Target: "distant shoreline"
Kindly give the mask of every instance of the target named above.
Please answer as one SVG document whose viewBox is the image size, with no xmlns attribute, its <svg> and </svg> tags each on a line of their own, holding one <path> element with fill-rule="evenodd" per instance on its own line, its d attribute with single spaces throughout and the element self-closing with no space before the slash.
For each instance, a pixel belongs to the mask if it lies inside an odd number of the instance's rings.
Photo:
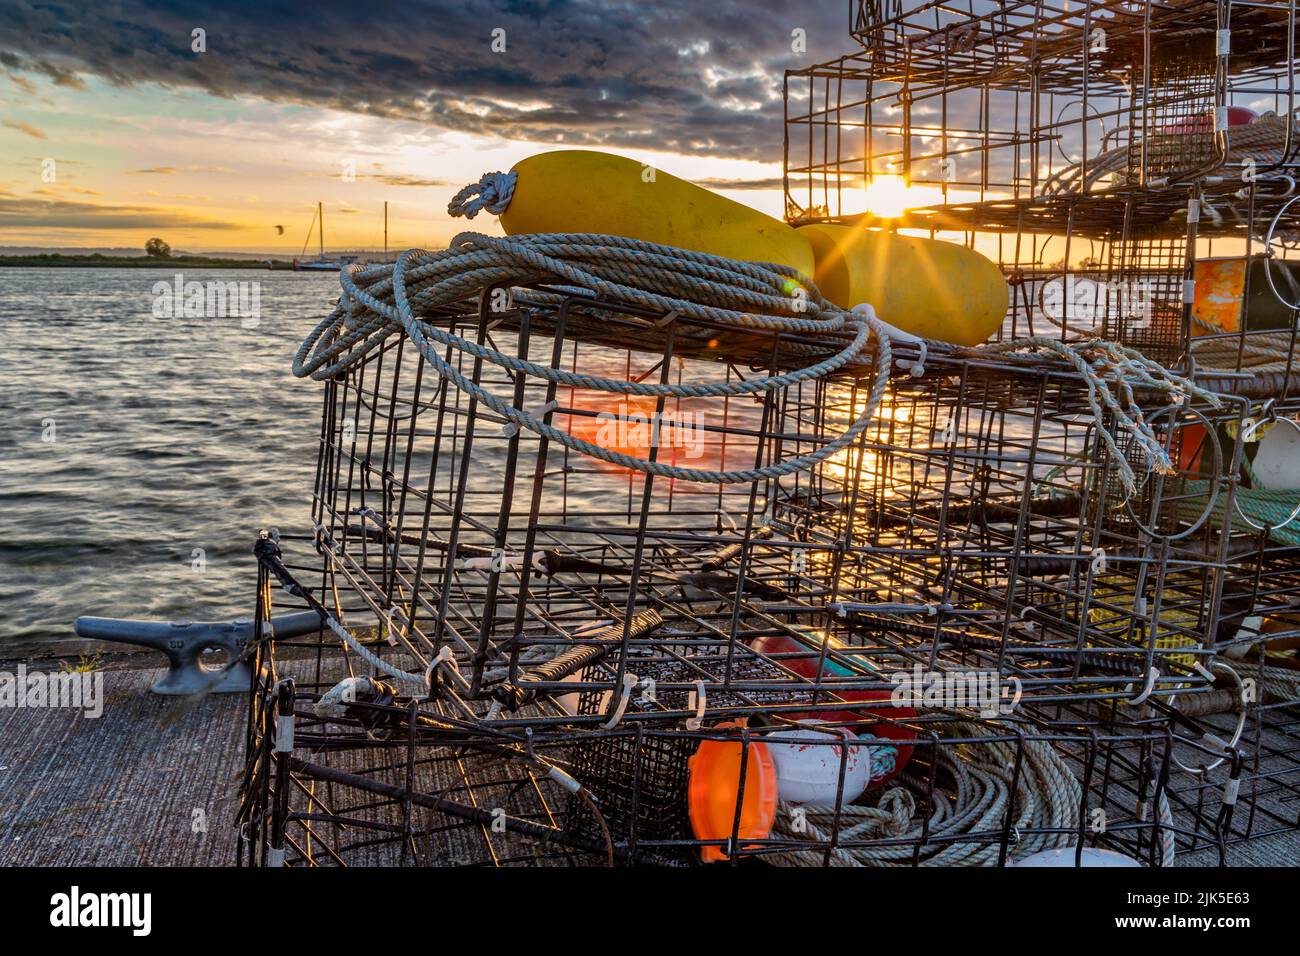
<svg viewBox="0 0 1300 956">
<path fill-rule="evenodd" d="M 268 267 L 267 261 L 254 259 L 242 260 L 196 256 L 176 256 L 168 258 L 136 257 L 115 257 L 96 254 L 86 255 L 70 255 L 47 254 L 24 256 L 0 256 L 0 267 L 57 267 L 140 268 L 156 269 L 207 268 L 278 270 L 293 271 L 292 260 L 271 259 Z"/>
</svg>

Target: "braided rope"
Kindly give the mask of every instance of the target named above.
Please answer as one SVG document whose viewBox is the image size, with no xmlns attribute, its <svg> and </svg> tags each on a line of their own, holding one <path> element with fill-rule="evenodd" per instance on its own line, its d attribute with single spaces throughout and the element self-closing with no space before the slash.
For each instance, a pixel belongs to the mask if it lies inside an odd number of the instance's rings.
<svg viewBox="0 0 1300 956">
<path fill-rule="evenodd" d="M 434 371 L 508 421 L 581 453 L 621 467 L 665 477 L 708 483 L 752 482 L 804 471 L 851 444 L 871 423 L 887 384 L 891 354 L 887 330 L 871 312 L 847 313 L 828 302 L 805 277 L 790 267 L 742 262 L 614 236 L 566 234 L 496 238 L 470 233 L 458 235 L 444 252 L 409 250 L 393 265 L 341 273 L 344 295 L 338 307 L 310 333 L 295 356 L 294 374 L 323 380 L 352 367 L 393 332 L 405 331 Z M 539 281 L 557 281 L 621 301 L 741 329 L 828 335 L 847 340 L 837 353 L 804 369 L 742 381 L 675 385 L 617 380 L 540 365 L 487 348 L 415 317 L 458 301 L 494 283 Z M 466 377 L 442 357 L 435 344 L 451 347 L 514 372 L 573 387 L 640 396 L 713 397 L 773 391 L 810 379 L 819 379 L 864 356 L 873 335 L 878 353 L 877 372 L 865 410 L 844 432 L 812 452 L 757 468 L 723 471 L 699 469 L 638 458 L 579 439 L 506 402 Z"/>
<path fill-rule="evenodd" d="M 1300 671 L 1263 664 L 1258 669 L 1262 688 L 1276 700 L 1284 702 L 1295 702 L 1300 700 Z"/>
<path fill-rule="evenodd" d="M 408 250 L 393 264 L 349 269 L 339 275 L 343 293 L 336 308 L 311 331 L 294 356 L 294 374 L 319 380 L 331 378 L 358 364 L 390 335 L 405 332 L 434 370 L 507 421 L 582 454 L 625 468 L 668 478 L 717 484 L 767 480 L 810 468 L 851 444 L 871 424 L 887 385 L 893 359 L 888 331 L 868 304 L 846 311 L 829 302 L 809 279 L 790 266 L 740 261 L 619 236 L 592 234 L 540 234 L 497 238 L 462 232 L 442 251 Z M 874 363 L 875 373 L 865 410 L 845 431 L 810 453 L 754 468 L 718 472 L 638 458 L 579 439 L 506 402 L 463 375 L 441 355 L 440 345 L 509 370 L 564 386 L 636 396 L 693 398 L 765 393 L 834 374 L 845 367 Z M 625 381 L 537 364 L 466 339 L 421 317 L 446 317 L 452 307 L 494 285 L 542 284 L 733 329 L 815 336 L 838 351 L 801 369 L 739 381 L 680 384 Z M 1132 388 L 1153 389 L 1179 400 L 1194 395 L 1217 404 L 1214 396 L 1124 346 L 1099 341 L 1076 347 L 1045 337 L 1031 337 L 966 349 L 927 339 L 923 344 L 930 353 L 979 357 L 1046 350 L 1064 359 L 1083 378 L 1096 425 L 1130 495 L 1137 478 L 1104 421 L 1107 412 L 1136 437 L 1137 447 L 1149 470 L 1172 471 L 1170 460 L 1142 415 Z M 537 295 L 555 302 L 564 296 L 560 291 Z M 801 342 L 790 354 L 807 354 L 810 344 Z"/>
<path fill-rule="evenodd" d="M 1134 385 L 1167 395 L 1178 404 L 1193 396 L 1218 409 L 1222 405 L 1216 395 L 1165 369 L 1133 349 L 1114 342 L 1095 341 L 1076 347 L 1046 336 L 1032 336 L 1000 343 L 989 343 L 971 351 L 995 354 L 1017 352 L 1032 348 L 1048 351 L 1059 356 L 1076 369 L 1085 385 L 1088 404 L 1095 421 L 1099 437 L 1116 466 L 1119 478 L 1127 494 L 1132 495 L 1136 488 L 1136 477 L 1113 432 L 1104 426 L 1106 410 L 1111 413 L 1120 429 L 1132 435 L 1149 470 L 1169 475 L 1176 471 L 1167 452 L 1147 422 L 1133 390 Z M 1107 384 L 1105 376 L 1108 372 L 1114 375 L 1115 391 Z"/>
<path fill-rule="evenodd" d="M 935 748 L 936 760 L 954 781 L 950 798 L 938 800 L 927 822 L 915 818 L 915 799 L 909 790 L 898 786 L 883 793 L 876 807 L 849 805 L 840 807 L 837 843 L 878 839 L 908 841 L 901 845 L 870 847 L 835 847 L 830 854 L 831 866 L 912 866 L 915 856 L 914 843 L 922 844 L 921 866 L 989 866 L 997 863 L 1003 829 L 1059 829 L 1062 833 L 1031 833 L 1013 846 L 1011 856 L 1026 856 L 1040 850 L 1072 846 L 1082 792 L 1069 767 L 1048 741 L 1027 738 L 1023 740 L 1023 763 L 1014 794 L 1016 816 L 1009 822 L 1006 817 L 1012 794 L 1016 748 L 1011 742 L 981 742 L 963 746 L 960 756 L 951 747 Z M 835 829 L 835 807 L 803 806 L 800 825 L 795 827 L 791 804 L 781 803 L 773 833 L 783 839 L 828 844 Z M 777 865 L 822 866 L 826 859 L 825 850 L 811 847 L 764 857 Z M 984 737 L 987 727 L 960 721 L 950 728 L 955 736 Z M 905 777 L 913 791 L 925 792 L 925 782 Z"/>
<path fill-rule="evenodd" d="M 1049 741 L 1024 737 L 1022 768 L 1015 795 L 1016 819 L 1007 821 L 1017 747 L 1009 741 L 968 744 L 957 757 L 947 748 L 937 749 L 936 760 L 953 779 L 950 797 L 937 802 L 928 821 L 917 820 L 914 792 L 926 793 L 926 782 L 904 774 L 903 779 L 911 789 L 895 787 L 883 792 L 875 807 L 848 805 L 839 808 L 837 835 L 835 807 L 802 806 L 799 826 L 794 826 L 793 806 L 783 802 L 779 807 L 773 835 L 792 841 L 807 841 L 814 845 L 763 858 L 777 865 L 824 866 L 827 860 L 825 848 L 835 833 L 837 845 L 830 853 L 830 866 L 990 866 L 998 864 L 1003 829 L 1059 830 L 1063 833 L 1034 832 L 1019 840 L 1008 850 L 1008 862 L 1046 849 L 1073 848 L 1083 804 L 1082 790 L 1067 764 Z M 1174 820 L 1165 791 L 1161 789 L 1157 802 L 1161 864 L 1171 866 L 1175 856 Z M 951 726 L 954 736 L 983 736 L 987 731 L 983 726 L 962 722 Z M 868 840 L 901 841 L 897 846 L 845 847 L 843 843 Z M 914 850 L 918 842 L 923 850 L 918 860 Z M 1138 819 L 1145 819 L 1145 811 L 1139 806 Z"/>
</svg>

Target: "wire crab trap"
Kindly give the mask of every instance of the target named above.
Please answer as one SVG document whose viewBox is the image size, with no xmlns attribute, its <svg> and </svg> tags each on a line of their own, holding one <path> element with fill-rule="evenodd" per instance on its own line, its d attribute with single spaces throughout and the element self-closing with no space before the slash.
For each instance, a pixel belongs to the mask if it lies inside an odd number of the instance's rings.
<svg viewBox="0 0 1300 956">
<path fill-rule="evenodd" d="M 1131 345 L 1168 364 L 1183 358 L 1193 333 L 1228 332 L 1239 339 L 1246 326 L 1204 326 L 1221 301 L 1224 285 L 1198 294 L 1219 267 L 1199 263 L 1216 237 L 1247 260 L 1277 260 L 1296 236 L 1294 193 L 1298 149 L 1294 127 L 1296 5 L 1222 2 L 1140 3 L 1100 0 L 1093 2 L 860 3 L 855 30 L 863 51 L 786 76 L 786 219 L 794 224 L 828 222 L 924 231 L 971 245 L 1001 264 L 1016 292 L 1005 336 L 1050 334 L 1071 342 L 1097 336 Z M 1271 261 L 1255 286 L 1269 285 L 1281 303 L 1295 303 L 1293 266 Z M 1200 344 L 1208 365 L 1239 372 L 1244 364 L 1228 342 Z M 1266 349 L 1274 365 L 1290 360 L 1287 344 L 1269 339 L 1246 350 Z M 895 210 L 871 199 L 874 188 L 894 178 Z"/>
<path fill-rule="evenodd" d="M 495 727 L 454 718 L 439 704 L 397 701 L 391 686 L 365 679 L 349 695 L 319 695 L 283 679 L 261 681 L 253 698 L 249 756 L 240 809 L 241 863 L 249 865 L 330 866 L 407 863 L 503 866 L 765 864 L 779 866 L 1169 865 L 1178 839 L 1198 833 L 1168 800 L 1169 738 L 1167 731 L 1136 726 L 1088 731 L 936 710 L 917 721 L 917 734 L 904 750 L 879 763 L 880 738 L 855 735 L 832 722 L 814 726 L 762 718 L 691 729 L 629 723 L 613 729 Z M 585 691 L 577 710 L 600 705 Z"/>
<path fill-rule="evenodd" d="M 467 297 L 457 272 L 445 305 L 416 304 L 422 318 L 402 335 L 372 319 L 370 292 L 354 285 L 355 314 L 344 305 L 303 349 L 299 367 L 319 369 L 326 384 L 313 518 L 325 582 L 318 599 L 331 641 L 406 692 L 431 690 L 467 720 L 496 716 L 570 688 L 580 666 L 596 665 L 593 681 L 612 694 L 609 713 L 626 706 L 634 683 L 666 665 L 690 665 L 658 689 L 668 699 L 679 690 L 697 693 L 700 713 L 759 706 L 719 694 L 789 688 L 808 680 L 764 662 L 748 645 L 760 637 L 803 632 L 825 603 L 813 577 L 802 573 L 803 545 L 790 534 L 789 512 L 800 509 L 817 466 L 856 440 L 873 414 L 884 379 L 866 346 L 869 328 L 846 329 L 801 308 L 781 275 L 767 301 L 743 288 L 743 302 L 784 309 L 787 320 L 755 312 L 747 328 L 719 322 L 707 306 L 694 314 L 640 301 L 626 288 L 621 299 L 555 282 L 528 282 L 539 271 L 530 265 L 518 280 L 482 283 Z M 832 423 L 816 412 L 831 373 L 850 367 L 863 404 L 853 421 Z M 520 689 L 519 673 L 576 649 L 568 668 Z M 262 562 L 287 587 L 306 590 L 268 550 Z M 362 606 L 345 609 L 332 600 L 335 586 L 346 588 Z M 554 720 L 576 719 L 552 708 Z"/>
<path fill-rule="evenodd" d="M 856 34 L 864 49 L 829 63 L 786 73 L 786 108 L 789 172 L 808 180 L 786 185 L 790 206 L 838 217 L 862 212 L 846 207 L 842 179 L 892 172 L 942 191 L 944 204 L 1087 194 L 1137 187 L 1163 189 L 1172 183 L 1244 171 L 1269 175 L 1295 163 L 1297 145 L 1293 134 L 1296 4 L 1290 0 L 1270 3 L 1199 0 L 1159 4 L 1121 0 L 1035 0 L 883 3 L 861 0 Z"/>
<path fill-rule="evenodd" d="M 931 360 L 921 379 L 894 379 L 866 440 L 819 471 L 822 519 L 808 525 L 810 539 L 825 549 L 849 541 L 833 572 L 831 608 L 848 644 L 882 671 L 990 671 L 1015 682 L 1025 699 L 1146 699 L 1204 686 L 1216 646 L 1231 639 L 1261 603 L 1253 583 L 1260 554 L 1258 532 L 1237 516 L 1242 426 L 1248 403 L 1198 399 L 1177 403 L 1147 395 L 1145 406 L 1097 418 L 1091 385 L 1066 368 L 1028 370 L 1011 362 Z M 1165 457 L 1163 466 L 1151 467 L 1152 448 L 1121 422 L 1128 413 L 1143 417 Z M 848 396 L 832 394 L 826 413 L 843 417 L 851 412 Z"/>
<path fill-rule="evenodd" d="M 1300 756 L 1296 702 L 1245 703 L 1234 689 L 1225 686 L 1208 695 L 1181 703 L 1179 717 L 1192 717 L 1205 734 L 1205 741 L 1226 744 L 1220 756 L 1196 755 L 1174 749 L 1176 770 L 1171 774 L 1169 797 L 1175 813 L 1189 824 L 1179 838 L 1179 848 L 1190 853 L 1189 862 L 1231 863 L 1230 848 L 1242 843 L 1300 829 Z M 1236 663 L 1242 682 L 1256 680 L 1257 669 Z"/>
</svg>

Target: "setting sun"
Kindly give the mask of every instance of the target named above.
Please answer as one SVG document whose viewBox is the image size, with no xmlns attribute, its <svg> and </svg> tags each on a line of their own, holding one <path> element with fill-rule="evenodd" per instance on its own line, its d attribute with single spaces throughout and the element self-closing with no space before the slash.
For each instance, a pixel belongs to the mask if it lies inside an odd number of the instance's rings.
<svg viewBox="0 0 1300 956">
<path fill-rule="evenodd" d="M 938 191 L 932 188 L 909 185 L 902 177 L 891 174 L 874 175 L 868 182 L 861 199 L 864 210 L 878 217 L 888 219 L 899 218 L 910 209 L 938 202 Z"/>
</svg>

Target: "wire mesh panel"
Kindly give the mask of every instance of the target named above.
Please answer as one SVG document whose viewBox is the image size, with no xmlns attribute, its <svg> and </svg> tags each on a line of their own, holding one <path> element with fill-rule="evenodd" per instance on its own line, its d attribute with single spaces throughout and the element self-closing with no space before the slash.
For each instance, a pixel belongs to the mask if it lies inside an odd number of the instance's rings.
<svg viewBox="0 0 1300 956">
<path fill-rule="evenodd" d="M 1216 238 L 1237 253 L 1284 257 L 1297 234 L 1291 197 L 1298 156 L 1294 128 L 1296 5 L 1202 1 L 1159 4 L 1099 0 L 1080 3 L 860 3 L 853 30 L 864 49 L 838 60 L 786 74 L 786 219 L 794 224 L 832 222 L 925 232 L 972 246 L 999 262 L 1020 294 L 1003 334 L 1097 335 L 1131 345 L 1168 364 L 1183 358 L 1193 334 L 1198 264 Z M 1225 342 L 1200 348 L 1216 367 L 1243 369 Z M 1269 276 L 1289 308 L 1290 269 L 1273 265 Z M 1286 357 L 1286 343 L 1257 342 L 1253 348 Z M 1241 325 L 1230 333 L 1239 340 L 1257 331 Z"/>
<path fill-rule="evenodd" d="M 450 660 L 452 692 L 468 700 L 514 702 L 498 685 L 529 664 L 578 643 L 604 657 L 599 678 L 617 690 L 625 674 L 690 656 L 696 671 L 675 677 L 679 683 L 735 686 L 750 637 L 797 623 L 820 608 L 819 595 L 801 590 L 796 564 L 800 544 L 781 530 L 786 500 L 801 501 L 816 471 L 784 464 L 818 453 L 850 431 L 854 421 L 830 421 L 816 411 L 827 384 L 821 378 L 757 392 L 749 384 L 793 359 L 814 361 L 831 351 L 822 343 L 754 332 L 745 339 L 661 313 L 603 303 L 597 320 L 589 303 L 573 298 L 551 305 L 520 289 L 511 308 L 494 313 L 490 290 L 470 312 L 443 317 L 444 327 L 520 364 L 518 370 L 485 361 L 464 350 L 436 377 L 405 340 L 390 340 L 326 384 L 315 514 L 327 575 L 355 591 L 368 607 L 342 625 L 375 629 L 424 671 Z M 485 394 L 525 411 L 595 454 L 581 454 L 537 431 L 516 427 L 491 408 Z M 640 382 L 697 393 L 658 397 L 635 394 Z M 622 395 L 588 386 L 603 376 L 631 383 Z M 528 376 L 527 367 L 548 369 L 566 384 Z"/>
<path fill-rule="evenodd" d="M 1171 736 L 1153 721 L 1096 727 L 1059 721 L 1052 725 L 936 710 L 916 720 L 918 733 L 898 774 L 872 777 L 879 738 L 843 736 L 830 722 L 819 726 L 762 721 L 700 729 L 660 729 L 632 720 L 619 729 L 586 731 L 470 726 L 429 703 L 401 704 L 381 683 L 369 683 L 342 703 L 283 679 L 259 684 L 241 812 L 241 862 L 252 865 L 327 866 L 432 862 L 457 865 L 661 865 L 763 863 L 776 866 L 902 866 L 1035 864 L 1070 865 L 1099 849 L 1126 865 L 1170 865 L 1177 842 L 1203 834 L 1205 824 L 1169 798 Z M 814 768 L 791 790 L 791 766 Z"/>
<path fill-rule="evenodd" d="M 1088 691 L 1123 695 L 1113 676 L 1159 674 L 1149 689 L 1163 695 L 1205 679 L 1196 672 L 1230 625 L 1219 617 L 1223 588 L 1248 588 L 1241 562 L 1253 565 L 1257 533 L 1221 510 L 1235 492 L 1241 450 L 1226 434 L 1242 414 L 1243 405 L 1218 409 L 1192 404 L 1148 409 L 1147 420 L 1168 447 L 1170 472 L 1139 477 L 1127 462 L 1136 445 L 1122 428 L 1104 432 L 1091 415 L 1089 388 L 1067 374 L 1016 375 L 978 364 L 931 364 L 922 380 L 896 380 L 865 444 L 839 463 L 838 481 L 824 485 L 813 540 L 829 550 L 842 536 L 851 542 L 824 586 L 834 589 L 830 605 L 863 651 L 885 670 L 945 662 L 955 670 L 988 668 L 1018 678 L 1026 695 L 1068 696 Z"/>
<path fill-rule="evenodd" d="M 524 864 L 1000 865 L 1107 850 L 1150 866 L 1250 835 L 1244 811 L 1284 827 L 1293 749 L 1278 713 L 1299 698 L 1280 658 L 1300 603 L 1295 571 L 1295 487 L 1280 484 L 1277 443 L 1297 419 L 1290 386 L 1300 282 L 1285 255 L 1296 227 L 1288 186 L 1293 5 L 1197 3 L 861 3 L 852 28 L 861 52 L 787 77 L 787 218 L 925 231 L 995 255 L 1012 288 L 1002 333 L 973 348 L 890 334 L 868 306 L 835 308 L 799 272 L 607 236 L 460 236 L 445 253 L 406 252 L 394 266 L 344 273 L 344 298 L 298 353 L 298 371 L 324 381 L 311 574 L 269 534 L 258 541 L 260 622 L 269 620 L 275 583 L 323 619 L 319 638 L 302 646 L 259 635 L 241 815 L 246 860 L 264 865 L 381 862 Z M 868 181 L 891 173 L 930 198 L 886 217 L 854 206 Z M 1286 119 L 1230 132 L 1234 96 L 1288 103 Z M 1285 27 L 1245 50 L 1231 39 L 1267 23 Z M 1246 238 L 1244 254 L 1209 255 L 1204 243 Z"/>
</svg>

